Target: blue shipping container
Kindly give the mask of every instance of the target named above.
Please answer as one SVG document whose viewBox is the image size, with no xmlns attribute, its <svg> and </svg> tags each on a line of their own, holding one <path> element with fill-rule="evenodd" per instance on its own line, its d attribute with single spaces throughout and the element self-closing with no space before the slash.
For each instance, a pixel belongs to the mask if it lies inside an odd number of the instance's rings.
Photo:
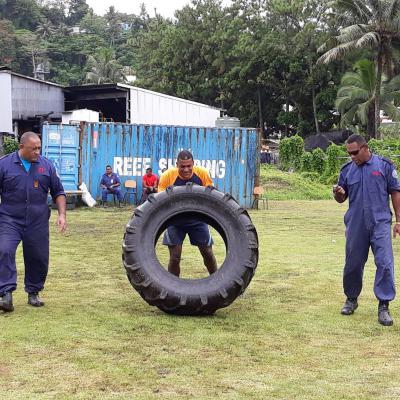
<svg viewBox="0 0 400 400">
<path fill-rule="evenodd" d="M 81 170 L 79 174 L 79 180 L 84 181 L 93 197 L 100 198 L 100 180 L 107 164 L 112 165 L 114 172 L 119 174 L 123 185 L 126 180 L 130 179 L 136 180 L 139 197 L 142 191 L 142 177 L 147 167 L 152 167 L 154 173 L 160 175 L 164 169 L 175 165 L 177 155 L 180 150 L 187 149 L 193 153 L 196 165 L 201 165 L 208 169 L 216 187 L 222 192 L 231 193 L 243 207 L 251 207 L 253 196 L 254 180 L 258 170 L 258 155 L 257 151 L 259 139 L 255 129 L 234 128 L 230 129 L 165 126 L 150 126 L 107 123 L 101 124 L 86 124 L 81 135 Z M 77 143 L 79 143 L 79 127 L 71 126 L 76 132 Z M 77 179 L 74 189 L 79 184 Z M 45 149 L 47 143 L 43 140 Z M 75 169 L 78 177 L 78 168 Z"/>
</svg>

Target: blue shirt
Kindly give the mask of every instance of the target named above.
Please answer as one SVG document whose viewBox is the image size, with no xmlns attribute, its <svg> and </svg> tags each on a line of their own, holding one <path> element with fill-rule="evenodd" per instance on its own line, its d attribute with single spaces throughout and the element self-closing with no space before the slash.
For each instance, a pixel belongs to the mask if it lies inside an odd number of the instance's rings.
<svg viewBox="0 0 400 400">
<path fill-rule="evenodd" d="M 352 161 L 344 165 L 341 170 L 338 183 L 344 189 L 349 200 L 349 209 L 345 217 L 345 223 L 351 222 L 351 217 L 366 218 L 372 223 L 385 222 L 391 222 L 391 213 L 389 201 L 389 195 L 394 191 L 400 191 L 400 184 L 396 170 L 392 162 L 382 157 L 372 154 L 371 159 L 359 166 Z"/>
<path fill-rule="evenodd" d="M 100 184 L 106 186 L 108 189 L 111 185 L 115 185 L 117 183 L 121 183 L 120 179 L 118 175 L 114 173 L 112 173 L 109 177 L 107 174 L 103 174 Z"/>
<path fill-rule="evenodd" d="M 20 158 L 17 151 L 0 159 L 0 193 L 1 197 L 0 212 L 0 222 L 4 222 L 8 220 L 15 221 L 24 224 L 31 224 L 37 221 L 48 220 L 50 215 L 47 200 L 49 191 L 54 200 L 60 195 L 65 195 L 63 187 L 52 162 L 40 155 L 37 161 L 32 162 L 29 171 L 26 171 Z"/>
<path fill-rule="evenodd" d="M 31 162 L 28 161 L 22 158 L 20 158 L 23 165 L 27 173 L 29 171 L 31 166 Z"/>
</svg>

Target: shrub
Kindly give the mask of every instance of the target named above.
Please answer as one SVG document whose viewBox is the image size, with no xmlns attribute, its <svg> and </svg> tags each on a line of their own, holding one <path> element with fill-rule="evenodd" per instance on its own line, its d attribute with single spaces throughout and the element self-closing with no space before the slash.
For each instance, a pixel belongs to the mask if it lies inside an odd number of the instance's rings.
<svg viewBox="0 0 400 400">
<path fill-rule="evenodd" d="M 6 136 L 4 137 L 3 138 L 3 145 L 4 153 L 7 154 L 11 153 L 17 150 L 18 150 L 19 146 L 18 141 L 17 141 L 14 139 Z"/>
<path fill-rule="evenodd" d="M 337 174 L 340 170 L 341 165 L 344 163 L 346 155 L 347 155 L 343 147 L 332 143 L 327 149 L 326 154 L 327 156 L 325 174 L 326 176 L 330 176 L 334 174 Z"/>
<path fill-rule="evenodd" d="M 285 138 L 281 140 L 279 148 L 279 152 L 280 162 L 283 169 L 287 170 L 291 168 L 295 170 L 300 170 L 301 166 L 301 158 L 304 152 L 304 141 L 300 136 L 296 135 L 289 138 Z"/>
<path fill-rule="evenodd" d="M 312 171 L 314 171 L 321 175 L 322 175 L 325 169 L 326 163 L 326 156 L 322 149 L 318 148 L 317 148 L 312 151 L 312 158 L 311 163 L 312 167 Z"/>
<path fill-rule="evenodd" d="M 311 172 L 313 169 L 312 165 L 313 157 L 311 153 L 309 152 L 304 152 L 301 158 L 301 170 L 305 172 Z"/>
</svg>

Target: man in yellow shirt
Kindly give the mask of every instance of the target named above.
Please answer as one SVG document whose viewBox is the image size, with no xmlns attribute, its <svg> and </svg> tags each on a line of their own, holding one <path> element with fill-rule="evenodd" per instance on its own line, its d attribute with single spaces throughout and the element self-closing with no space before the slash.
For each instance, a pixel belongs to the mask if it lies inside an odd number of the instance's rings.
<svg viewBox="0 0 400 400">
<path fill-rule="evenodd" d="M 180 276 L 180 264 L 182 249 L 182 244 L 187 233 L 188 234 L 192 245 L 197 246 L 203 258 L 204 264 L 210 274 L 214 273 L 217 269 L 217 263 L 212 248 L 213 241 L 206 223 L 199 221 L 195 218 L 189 218 L 182 222 L 178 221 L 168 227 L 164 235 L 163 244 L 168 246 L 170 255 L 168 267 L 168 271 L 176 276 Z M 169 186 L 183 186 L 190 182 L 203 186 L 212 186 L 213 182 L 206 168 L 194 165 L 193 155 L 188 150 L 183 150 L 178 154 L 177 161 L 177 166 L 166 171 L 161 175 L 158 188 L 159 191 L 163 191 Z"/>
</svg>

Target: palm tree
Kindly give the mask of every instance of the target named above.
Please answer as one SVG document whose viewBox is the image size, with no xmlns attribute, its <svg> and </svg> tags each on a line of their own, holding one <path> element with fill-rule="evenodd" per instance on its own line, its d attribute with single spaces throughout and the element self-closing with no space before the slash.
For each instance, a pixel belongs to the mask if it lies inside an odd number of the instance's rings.
<svg viewBox="0 0 400 400">
<path fill-rule="evenodd" d="M 374 107 L 375 102 L 374 97 L 377 75 L 374 62 L 367 60 L 359 60 L 353 67 L 354 72 L 346 72 L 342 78 L 335 103 L 337 109 L 341 115 L 341 126 L 360 124 L 367 127 L 367 132 L 370 137 L 376 132 L 375 128 Z M 400 110 L 394 105 L 394 101 L 400 99 L 400 75 L 396 76 L 389 81 L 383 74 L 380 89 L 381 108 L 394 120 L 400 120 Z"/>
<path fill-rule="evenodd" d="M 95 56 L 89 56 L 87 64 L 91 71 L 86 74 L 86 82 L 89 83 L 101 84 L 104 83 L 115 83 L 127 81 L 123 73 L 123 66 L 119 64 L 115 57 L 115 54 L 113 50 L 109 48 L 101 48 Z"/>
<path fill-rule="evenodd" d="M 55 32 L 54 26 L 53 25 L 49 20 L 45 19 L 43 21 L 39 23 L 36 29 L 36 33 L 43 39 L 46 39 L 52 36 Z"/>
<path fill-rule="evenodd" d="M 360 49 L 372 49 L 377 71 L 376 76 L 375 85 L 373 89 L 374 109 L 374 123 L 377 135 L 380 122 L 380 110 L 381 108 L 380 99 L 382 76 L 384 70 L 389 76 L 393 76 L 394 66 L 398 64 L 398 55 L 393 45 L 396 40 L 400 39 L 400 0 L 336 0 L 334 10 L 339 18 L 344 19 L 348 25 L 339 30 L 339 35 L 332 38 L 317 50 L 320 52 L 326 52 L 319 58 L 318 62 L 328 63 L 334 60 L 340 59 Z"/>
</svg>

